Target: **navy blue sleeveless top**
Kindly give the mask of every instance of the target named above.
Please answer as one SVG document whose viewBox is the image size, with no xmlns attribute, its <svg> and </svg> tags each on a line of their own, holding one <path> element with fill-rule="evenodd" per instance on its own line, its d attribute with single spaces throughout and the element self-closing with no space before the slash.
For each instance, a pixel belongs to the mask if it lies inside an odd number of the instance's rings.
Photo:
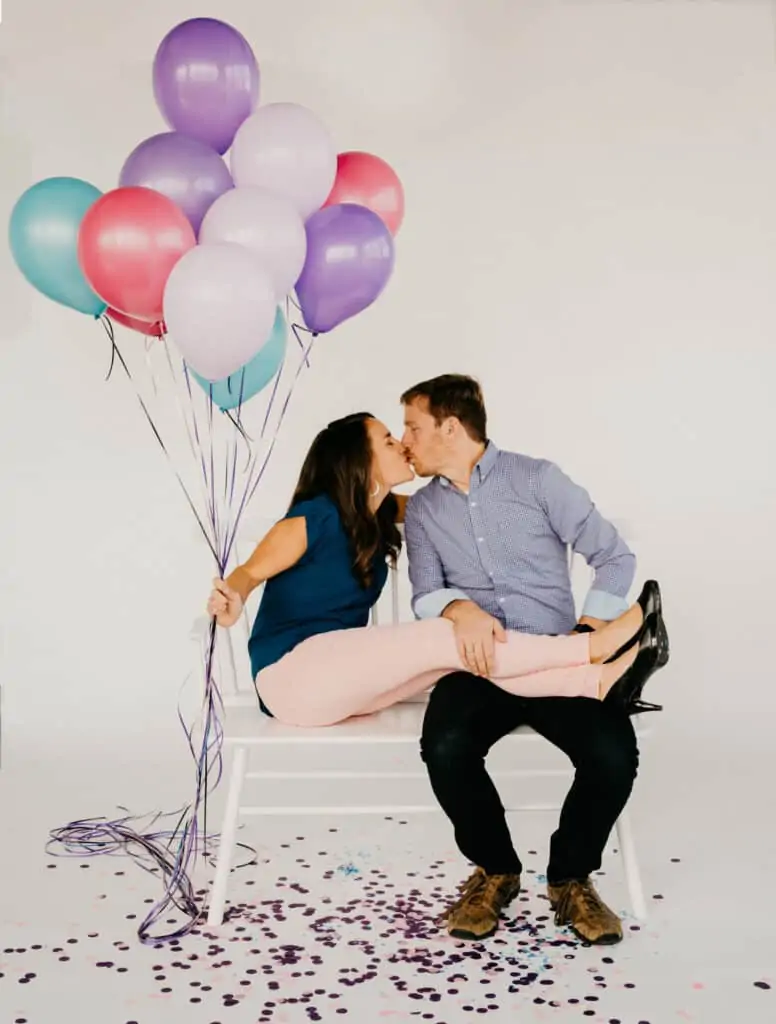
<svg viewBox="0 0 776 1024">
<path fill-rule="evenodd" d="M 252 673 L 260 690 L 260 671 L 279 660 L 305 639 L 326 632 L 367 626 L 371 608 L 378 599 L 387 579 L 388 569 L 385 557 L 377 556 L 374 561 L 372 584 L 364 589 L 353 574 L 350 542 L 343 528 L 337 507 L 327 495 L 320 495 L 310 500 L 297 503 L 290 509 L 285 518 L 305 517 L 308 549 L 295 565 L 267 581 L 249 640 L 249 651 Z"/>
</svg>

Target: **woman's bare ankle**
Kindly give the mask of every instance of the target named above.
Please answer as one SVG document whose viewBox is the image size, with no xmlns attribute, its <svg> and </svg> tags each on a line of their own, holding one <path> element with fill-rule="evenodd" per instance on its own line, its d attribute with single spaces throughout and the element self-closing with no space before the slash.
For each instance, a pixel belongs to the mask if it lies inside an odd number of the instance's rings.
<svg viewBox="0 0 776 1024">
<path fill-rule="evenodd" d="M 599 699 L 603 701 L 612 687 L 633 664 L 638 653 L 637 648 L 632 648 L 615 661 L 611 663 L 603 665 L 598 687 Z"/>
<path fill-rule="evenodd" d="M 590 634 L 590 663 L 599 663 L 604 662 L 637 633 L 643 624 L 643 614 L 639 604 L 634 604 L 624 613 L 601 629 Z"/>
</svg>

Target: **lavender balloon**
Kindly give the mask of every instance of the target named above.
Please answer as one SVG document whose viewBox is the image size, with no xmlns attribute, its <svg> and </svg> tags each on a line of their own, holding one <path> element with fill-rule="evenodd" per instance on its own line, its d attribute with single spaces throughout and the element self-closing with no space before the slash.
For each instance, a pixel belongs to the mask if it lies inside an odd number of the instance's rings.
<svg viewBox="0 0 776 1024">
<path fill-rule="evenodd" d="M 210 145 L 176 132 L 157 134 L 143 142 L 128 156 L 121 171 L 119 182 L 121 186 L 143 186 L 164 194 L 181 208 L 197 233 L 207 211 L 217 198 L 234 187 L 228 167 L 220 155 Z"/>
<path fill-rule="evenodd" d="M 160 45 L 154 61 L 153 80 L 156 101 L 167 123 L 174 129 L 208 144 L 219 153 L 224 153 L 229 147 L 239 126 L 252 112 L 258 102 L 260 76 L 257 61 L 249 44 L 237 30 L 222 21 L 210 18 L 194 18 L 180 24 L 169 32 Z"/>
<path fill-rule="evenodd" d="M 307 256 L 302 273 L 296 285 L 297 296 L 307 325 L 315 334 L 326 332 L 370 306 L 383 291 L 391 275 L 394 264 L 394 244 L 390 231 L 380 217 L 365 207 L 354 204 L 339 204 L 319 210 L 306 222 Z"/>
</svg>

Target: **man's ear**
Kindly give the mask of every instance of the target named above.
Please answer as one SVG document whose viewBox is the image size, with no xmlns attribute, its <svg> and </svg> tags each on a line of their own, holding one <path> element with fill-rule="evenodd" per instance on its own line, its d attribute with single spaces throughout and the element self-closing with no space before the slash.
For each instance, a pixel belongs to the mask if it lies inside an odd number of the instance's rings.
<svg viewBox="0 0 776 1024">
<path fill-rule="evenodd" d="M 440 428 L 443 437 L 450 439 L 454 437 L 460 428 L 460 423 L 456 417 L 450 416 L 443 421 Z"/>
</svg>

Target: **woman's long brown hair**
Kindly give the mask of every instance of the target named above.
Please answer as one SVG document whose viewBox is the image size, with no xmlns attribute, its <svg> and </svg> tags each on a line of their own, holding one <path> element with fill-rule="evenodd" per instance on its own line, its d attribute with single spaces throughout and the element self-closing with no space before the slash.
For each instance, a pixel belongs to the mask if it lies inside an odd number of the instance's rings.
<svg viewBox="0 0 776 1024">
<path fill-rule="evenodd" d="M 401 537 L 396 524 L 398 504 L 394 496 L 389 494 L 376 512 L 369 508 L 373 454 L 366 424 L 374 416 L 363 411 L 334 421 L 318 434 L 307 453 L 290 506 L 326 494 L 337 507 L 346 534 L 350 542 L 353 559 L 353 573 L 364 589 L 372 584 L 373 564 L 376 557 L 390 558 L 394 563 L 401 551 Z"/>
</svg>

